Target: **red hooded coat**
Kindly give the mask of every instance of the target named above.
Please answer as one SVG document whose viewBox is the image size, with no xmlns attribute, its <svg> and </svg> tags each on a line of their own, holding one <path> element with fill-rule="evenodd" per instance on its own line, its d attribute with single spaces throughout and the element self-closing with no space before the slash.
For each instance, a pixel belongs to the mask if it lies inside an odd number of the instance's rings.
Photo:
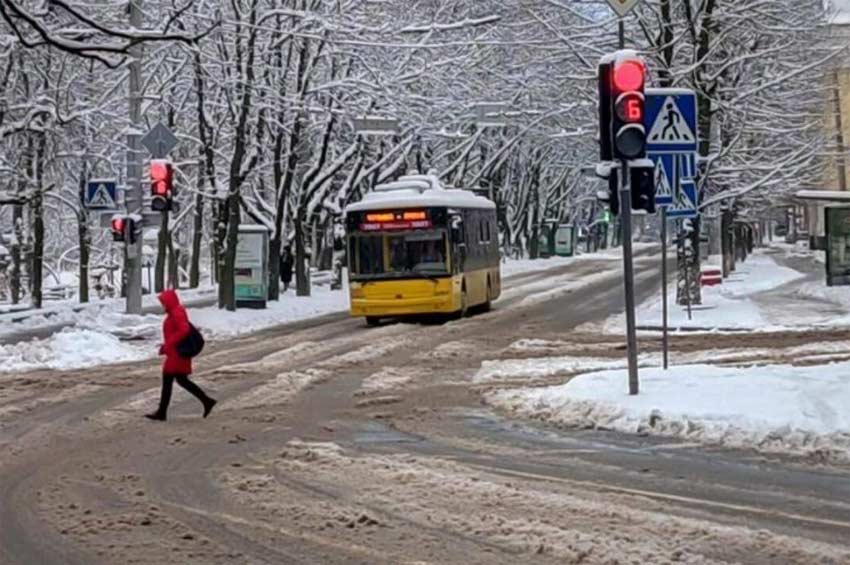
<svg viewBox="0 0 850 565">
<path fill-rule="evenodd" d="M 160 350 L 160 354 L 165 356 L 162 368 L 164 373 L 188 375 L 192 373 L 192 360 L 180 357 L 177 351 L 177 345 L 191 332 L 187 312 L 182 305 L 176 292 L 170 289 L 162 292 L 158 298 L 166 312 L 166 316 L 163 322 L 163 344 Z"/>
</svg>

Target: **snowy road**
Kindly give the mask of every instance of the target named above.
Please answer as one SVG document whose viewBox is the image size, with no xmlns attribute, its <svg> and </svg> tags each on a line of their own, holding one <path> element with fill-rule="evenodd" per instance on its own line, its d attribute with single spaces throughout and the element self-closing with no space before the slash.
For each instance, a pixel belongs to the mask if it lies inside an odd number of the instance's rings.
<svg viewBox="0 0 850 565">
<path fill-rule="evenodd" d="M 604 320 L 622 308 L 619 262 L 589 260 L 512 280 L 493 312 L 441 326 L 396 324 L 369 330 L 361 322 L 337 314 L 213 345 L 199 364 L 198 379 L 223 400 L 209 421 L 198 418 L 199 407 L 179 392 L 168 424 L 155 425 L 140 418 L 158 395 L 156 365 L 150 362 L 58 374 L 47 371 L 0 378 L 0 563 L 388 563 L 801 563 L 850 563 L 850 469 L 814 467 L 811 461 L 701 448 L 679 442 L 592 431 L 557 431 L 509 421 L 481 405 L 482 393 L 511 385 L 475 380 L 483 361 L 533 355 L 511 349 L 520 338 L 547 340 L 576 355 L 622 355 L 621 338 L 574 331 L 587 322 Z M 682 353 L 716 347 L 755 348 L 841 340 L 841 332 L 826 330 L 816 334 L 801 332 L 728 336 L 674 336 L 673 347 Z M 638 261 L 638 294 L 643 299 L 656 290 L 658 259 L 645 257 Z M 555 376 L 542 375 L 533 384 L 555 383 Z M 641 344 L 650 351 L 659 345 L 648 339 Z"/>
</svg>

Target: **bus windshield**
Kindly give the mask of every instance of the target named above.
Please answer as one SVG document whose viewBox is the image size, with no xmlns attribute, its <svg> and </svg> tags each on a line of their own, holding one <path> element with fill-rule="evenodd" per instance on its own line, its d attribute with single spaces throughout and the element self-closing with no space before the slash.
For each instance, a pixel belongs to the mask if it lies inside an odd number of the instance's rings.
<svg viewBox="0 0 850 565">
<path fill-rule="evenodd" d="M 447 239 L 445 230 L 426 230 L 399 233 L 355 236 L 352 242 L 352 273 L 358 278 L 398 278 L 414 276 L 423 277 L 448 275 Z"/>
</svg>

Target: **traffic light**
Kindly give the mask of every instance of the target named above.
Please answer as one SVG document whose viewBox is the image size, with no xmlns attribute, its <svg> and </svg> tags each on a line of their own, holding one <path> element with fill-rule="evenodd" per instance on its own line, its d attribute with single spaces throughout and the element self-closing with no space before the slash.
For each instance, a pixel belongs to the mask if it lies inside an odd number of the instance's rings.
<svg viewBox="0 0 850 565">
<path fill-rule="evenodd" d="M 125 236 L 127 241 L 130 245 L 134 245 L 136 242 L 138 233 L 137 230 L 140 225 L 140 221 L 137 220 L 138 216 L 128 216 L 125 221 Z"/>
<path fill-rule="evenodd" d="M 633 52 L 618 52 L 611 66 L 610 79 L 612 108 L 611 112 L 612 152 L 614 158 L 622 160 L 644 158 L 646 148 L 646 132 L 643 124 L 645 100 L 646 67 L 644 61 Z"/>
<path fill-rule="evenodd" d="M 137 235 L 137 231 L 141 221 L 140 216 L 128 216 L 116 215 L 112 217 L 110 228 L 114 242 L 127 242 L 132 245 L 136 243 Z"/>
<path fill-rule="evenodd" d="M 655 168 L 653 162 L 648 159 L 641 159 L 630 164 L 629 171 L 631 198 L 631 205 L 633 210 L 644 210 L 652 215 L 656 212 L 655 199 Z"/>
<path fill-rule="evenodd" d="M 619 215 L 620 208 L 619 187 L 619 169 L 610 165 L 610 163 L 597 166 L 596 173 L 597 177 L 607 180 L 608 184 L 608 192 L 600 191 L 597 196 L 597 199 L 605 203 L 609 206 L 610 213 L 615 217 Z"/>
<path fill-rule="evenodd" d="M 116 215 L 112 217 L 111 224 L 111 231 L 114 242 L 125 242 L 126 217 Z"/>
<path fill-rule="evenodd" d="M 151 207 L 153 211 L 161 212 L 171 210 L 174 193 L 173 178 L 173 167 L 170 161 L 163 159 L 151 160 L 150 168 L 151 186 Z"/>
<path fill-rule="evenodd" d="M 604 162 L 613 160 L 611 127 L 612 125 L 612 109 L 613 105 L 611 97 L 612 85 L 612 77 L 613 63 L 603 59 L 598 68 L 598 88 L 599 102 L 598 106 L 599 116 L 599 128 L 600 160 Z"/>
</svg>

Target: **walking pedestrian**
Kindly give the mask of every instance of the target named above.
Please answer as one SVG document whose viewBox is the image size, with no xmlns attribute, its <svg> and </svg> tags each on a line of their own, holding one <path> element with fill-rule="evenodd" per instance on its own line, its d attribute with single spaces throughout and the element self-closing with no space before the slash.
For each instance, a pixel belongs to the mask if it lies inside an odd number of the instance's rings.
<svg viewBox="0 0 850 565">
<path fill-rule="evenodd" d="M 189 336 L 192 330 L 186 310 L 180 301 L 176 291 L 169 289 L 161 293 L 158 298 L 166 312 L 166 316 L 163 322 L 163 343 L 160 347 L 159 354 L 165 357 L 162 367 L 162 385 L 160 402 L 157 410 L 145 416 L 152 420 L 165 421 L 172 393 L 174 381 L 200 401 L 204 407 L 203 415 L 204 419 L 208 416 L 217 402 L 206 394 L 202 389 L 189 378 L 192 372 L 192 359 L 179 356 L 178 345 Z"/>
<path fill-rule="evenodd" d="M 288 290 L 292 280 L 293 260 L 292 254 L 290 245 L 284 249 L 284 252 L 280 260 L 280 279 L 284 286 L 284 291 Z"/>
</svg>

